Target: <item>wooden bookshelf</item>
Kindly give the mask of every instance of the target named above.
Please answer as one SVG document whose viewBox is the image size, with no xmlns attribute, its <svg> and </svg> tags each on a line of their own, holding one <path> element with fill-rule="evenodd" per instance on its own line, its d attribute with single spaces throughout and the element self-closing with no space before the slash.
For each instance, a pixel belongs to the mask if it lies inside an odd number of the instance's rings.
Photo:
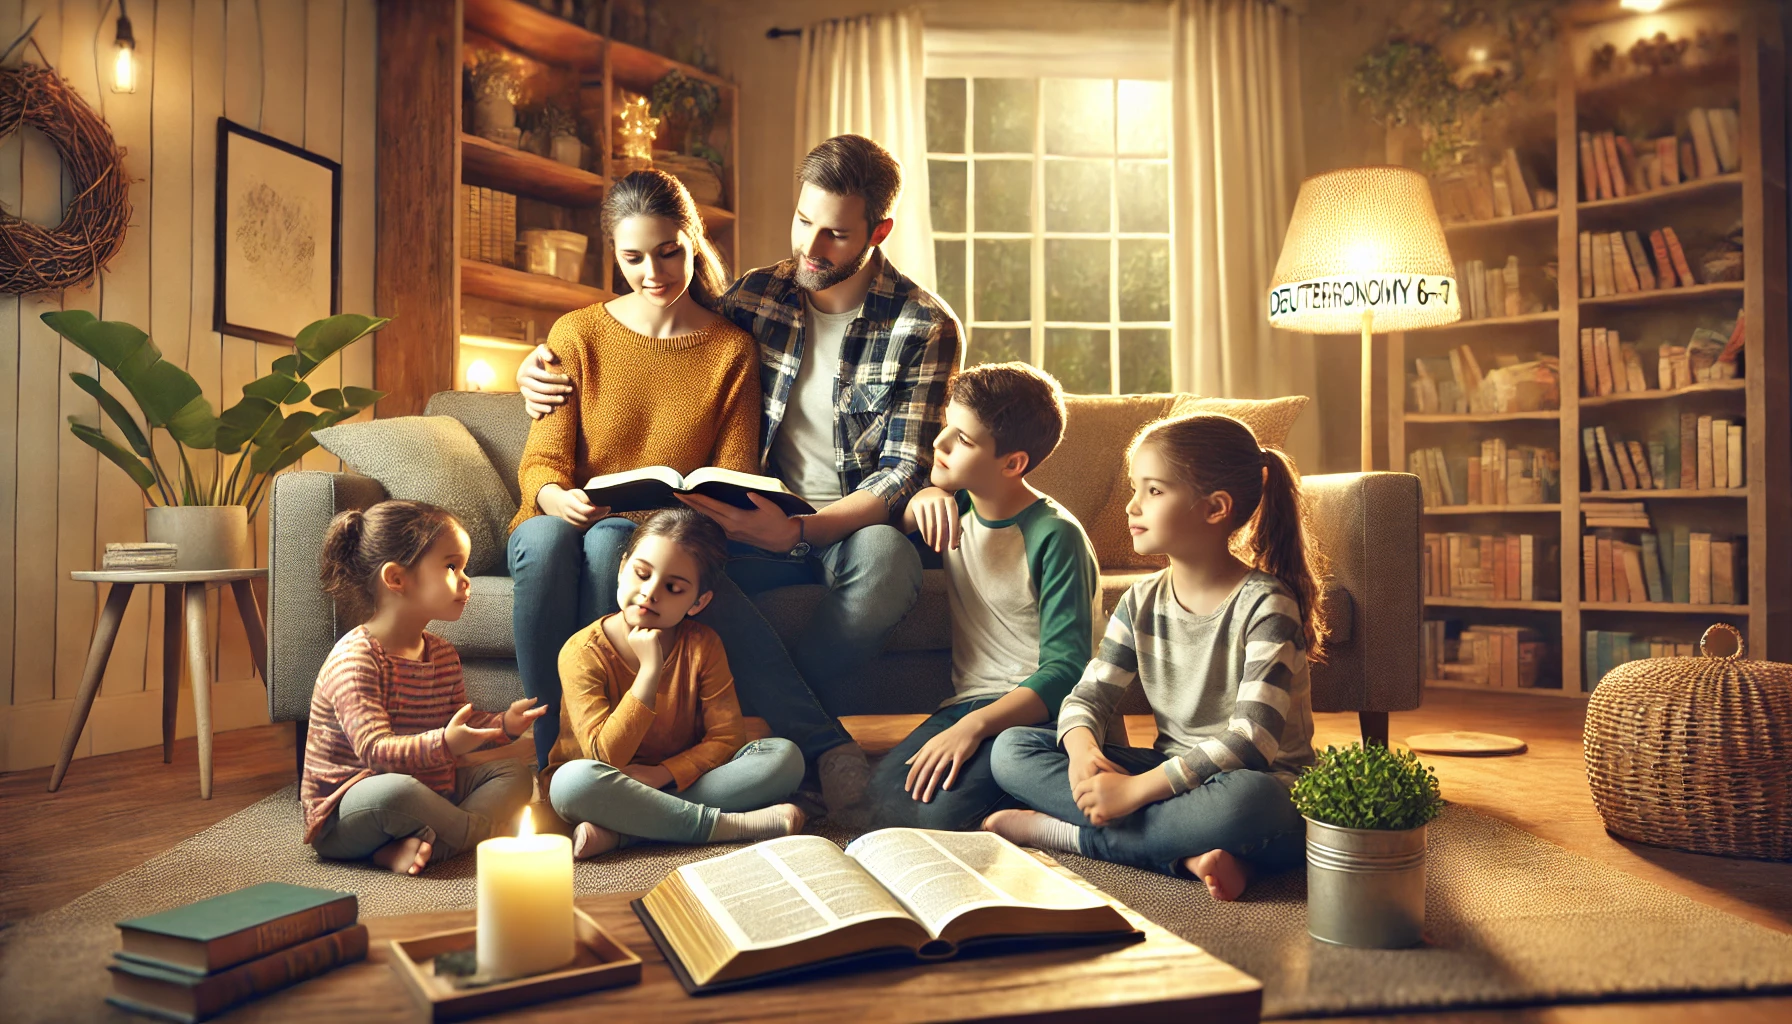
<svg viewBox="0 0 1792 1024">
<path fill-rule="evenodd" d="M 1595 682 L 1585 679 L 1584 631 L 1619 625 L 1637 635 L 1692 640 L 1712 621 L 1732 621 L 1744 630 L 1749 657 L 1792 661 L 1792 539 L 1792 369 L 1788 363 L 1784 48 L 1777 17 L 1741 2 L 1664 9 L 1655 14 L 1562 19 L 1552 138 L 1558 210 L 1444 226 L 1455 259 L 1549 259 L 1561 267 L 1555 282 L 1554 310 L 1520 317 L 1467 321 L 1445 328 L 1387 336 L 1390 469 L 1405 470 L 1409 450 L 1437 446 L 1467 455 L 1485 438 L 1502 437 L 1512 444 L 1546 444 L 1533 420 L 1553 421 L 1560 466 L 1560 502 L 1528 506 L 1451 506 L 1425 509 L 1427 532 L 1446 532 L 1461 515 L 1497 534 L 1528 532 L 1559 546 L 1560 601 L 1502 601 L 1457 597 L 1426 597 L 1427 618 L 1458 617 L 1473 625 L 1547 624 L 1559 649 L 1561 689 L 1510 689 L 1428 678 L 1425 686 L 1585 697 Z M 1641 500 L 1658 526 L 1711 523 L 1713 533 L 1735 536 L 1746 544 L 1746 599 L 1732 605 L 1597 601 L 1582 594 L 1582 510 L 1590 504 Z M 1721 409 L 1745 422 L 1745 488 L 1584 491 L 1581 429 L 1604 424 L 1629 434 L 1649 423 L 1667 427 L 1690 402 Z M 1641 124 L 1643 136 L 1658 134 L 1686 108 L 1728 106 L 1739 112 L 1739 170 L 1622 198 L 1587 201 L 1580 187 L 1578 133 Z M 1439 356 L 1464 342 L 1490 354 L 1523 352 L 1530 343 L 1532 324 L 1553 323 L 1561 376 L 1561 409 L 1504 416 L 1406 413 L 1411 356 Z M 1675 225 L 1684 239 L 1715 237 L 1738 219 L 1748 226 L 1743 280 L 1588 298 L 1579 296 L 1579 232 Z M 1745 316 L 1743 377 L 1675 389 L 1581 397 L 1579 333 L 1582 327 L 1621 327 L 1627 340 L 1682 342 L 1698 318 L 1731 319 L 1740 306 Z M 1703 27 L 1712 37 L 1735 31 L 1741 42 L 1737 61 L 1616 81 L 1588 81 L 1589 54 L 1609 42 L 1622 53 L 1640 36 L 1694 37 Z M 1558 518 L 1548 538 L 1537 527 L 1550 514 Z M 1554 225 L 1553 247 L 1538 237 L 1544 224 Z M 1390 136 L 1390 162 L 1403 162 L 1398 142 Z M 1543 151 L 1524 151 L 1542 171 Z M 1655 377 L 1651 353 L 1644 359 L 1649 380 Z"/>
<path fill-rule="evenodd" d="M 614 298 L 614 292 L 558 278 L 463 258 L 460 262 L 461 294 L 562 313 Z"/>
<path fill-rule="evenodd" d="M 1529 420 L 1555 420 L 1560 418 L 1560 412 L 1556 410 L 1540 410 L 1536 411 L 1519 411 L 1507 413 L 1409 413 L 1405 415 L 1406 422 L 1415 424 L 1430 423 L 1493 423 Z"/>
</svg>

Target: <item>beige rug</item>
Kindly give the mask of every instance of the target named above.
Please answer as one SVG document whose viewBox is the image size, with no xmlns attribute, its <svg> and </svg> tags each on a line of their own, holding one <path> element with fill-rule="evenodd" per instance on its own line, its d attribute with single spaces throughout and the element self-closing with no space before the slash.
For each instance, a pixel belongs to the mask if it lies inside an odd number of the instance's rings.
<svg viewBox="0 0 1792 1024">
<path fill-rule="evenodd" d="M 1453 805 L 1430 830 L 1427 945 L 1404 951 L 1352 950 L 1318 942 L 1305 935 L 1304 871 L 1261 882 L 1244 902 L 1217 905 L 1192 883 L 1068 855 L 1063 862 L 1144 915 L 1264 981 L 1266 1018 L 1428 1008 L 1531 1004 L 1686 994 L 1710 995 L 1792 989 L 1792 936 L 1777 933 L 1572 854 L 1486 816 Z M 364 917 L 468 906 L 473 902 L 472 857 L 434 866 L 419 879 L 317 860 L 297 839 L 301 826 L 293 787 L 288 787 L 59 909 L 26 920 L 0 936 L 0 1016 L 10 1021 L 130 1020 L 100 1002 L 110 985 L 103 965 L 117 941 L 112 923 L 268 879 L 356 891 Z M 649 889 L 676 865 L 711 854 L 714 849 L 644 846 L 576 867 L 580 893 Z M 847 835 L 822 832 L 843 843 Z"/>
</svg>

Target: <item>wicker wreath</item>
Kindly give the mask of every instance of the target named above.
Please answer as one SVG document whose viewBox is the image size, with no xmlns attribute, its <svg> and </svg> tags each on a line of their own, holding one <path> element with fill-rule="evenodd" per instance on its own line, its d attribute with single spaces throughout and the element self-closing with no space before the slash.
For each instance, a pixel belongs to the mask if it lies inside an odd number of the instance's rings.
<svg viewBox="0 0 1792 1024">
<path fill-rule="evenodd" d="M 24 125 L 37 129 L 53 143 L 71 177 L 75 192 L 60 225 L 50 229 L 24 220 L 7 211 L 0 211 L 0 293 L 19 295 L 54 291 L 81 285 L 96 276 L 120 250 L 130 218 L 129 180 L 123 165 L 124 152 L 116 143 L 107 125 L 64 79 L 51 69 L 28 64 L 0 71 L 0 141 Z"/>
</svg>

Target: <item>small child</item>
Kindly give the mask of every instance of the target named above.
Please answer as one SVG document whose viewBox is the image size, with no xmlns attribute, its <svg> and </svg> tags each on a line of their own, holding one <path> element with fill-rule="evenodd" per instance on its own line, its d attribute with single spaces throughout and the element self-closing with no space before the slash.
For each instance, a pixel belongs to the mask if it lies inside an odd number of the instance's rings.
<svg viewBox="0 0 1792 1024">
<path fill-rule="evenodd" d="M 716 632 L 690 618 L 708 605 L 726 560 L 726 539 L 720 527 L 702 514 L 683 508 L 656 513 L 634 532 L 618 573 L 617 601 L 621 609 L 576 632 L 564 645 L 559 660 L 563 697 L 559 735 L 550 759 L 549 801 L 557 814 L 574 825 L 574 857 L 584 860 L 639 839 L 688 844 L 772 838 L 801 832 L 806 820 L 800 809 L 783 801 L 801 784 L 805 761 L 795 744 L 779 737 L 749 741 L 727 659 Z"/>
<path fill-rule="evenodd" d="M 468 534 L 448 511 L 416 501 L 383 501 L 366 510 L 340 513 L 332 522 L 322 548 L 322 578 L 327 593 L 349 604 L 371 603 L 373 616 L 341 637 L 323 666 L 313 693 L 301 791 L 306 823 L 305 839 L 324 859 L 368 859 L 396 873 L 416 875 L 433 859 L 450 859 L 495 833 L 509 831 L 533 794 L 532 772 L 521 761 L 504 757 L 461 768 L 455 758 L 489 744 L 516 740 L 542 712 L 531 699 L 514 702 L 502 715 L 476 711 L 467 701 L 459 656 L 450 643 L 424 630 L 430 620 L 458 621 L 469 597 L 470 582 L 464 571 L 470 550 Z"/>
<path fill-rule="evenodd" d="M 991 773 L 988 741 L 1009 727 L 1051 722 L 1091 654 L 1093 621 L 1098 594 L 1098 567 L 1091 543 L 1073 515 L 1029 484 L 1025 477 L 1050 455 L 1062 438 L 1065 406 L 1054 378 L 1022 362 L 980 365 L 952 376 L 944 425 L 935 439 L 931 486 L 918 493 L 904 512 L 904 525 L 943 557 L 952 622 L 952 680 L 955 692 L 880 763 L 869 789 L 880 825 L 956 830 L 975 828 L 990 812 L 1013 803 Z"/>
<path fill-rule="evenodd" d="M 1261 448 L 1248 427 L 1232 417 L 1199 414 L 1155 423 L 1134 442 L 1129 458 L 1133 495 L 1126 512 L 1136 551 L 1168 556 L 1170 567 L 1133 585 L 1121 600 L 1094 657 L 1060 712 L 1056 729 L 1015 729 L 998 738 L 993 756 L 995 776 L 1005 790 L 1034 810 L 1002 810 L 983 826 L 1013 841 L 1200 879 L 1218 901 L 1238 898 L 1255 867 L 1278 868 L 1299 864 L 1304 856 L 1304 824 L 1289 795 L 1297 771 L 1313 762 L 1308 660 L 1320 658 L 1326 630 L 1317 599 L 1315 555 L 1305 534 L 1296 471 L 1284 453 Z M 1134 748 L 1104 731 L 1111 713 L 1137 677 L 1155 713 L 1158 735 L 1154 750 Z"/>
</svg>

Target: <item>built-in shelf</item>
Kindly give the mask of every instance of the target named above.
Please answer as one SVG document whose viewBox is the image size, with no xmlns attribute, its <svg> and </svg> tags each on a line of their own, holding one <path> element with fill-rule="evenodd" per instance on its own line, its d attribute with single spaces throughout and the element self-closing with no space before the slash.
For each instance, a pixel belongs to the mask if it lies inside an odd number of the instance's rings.
<svg viewBox="0 0 1792 1024">
<path fill-rule="evenodd" d="M 1750 614 L 1748 605 L 1724 604 L 1705 604 L 1654 602 L 1616 602 L 1582 601 L 1578 607 L 1584 611 L 1657 613 L 1662 614 L 1698 614 L 1744 616 Z"/>
<path fill-rule="evenodd" d="M 461 259 L 461 293 L 540 309 L 566 312 L 615 298 L 614 294 L 605 290 L 549 276 L 529 273 L 480 261 Z"/>
<path fill-rule="evenodd" d="M 1519 513 L 1559 513 L 1562 507 L 1558 502 L 1545 504 L 1471 504 L 1444 506 L 1426 506 L 1423 510 L 1424 515 L 1465 515 Z"/>
<path fill-rule="evenodd" d="M 1731 297 L 1740 301 L 1744 291 L 1744 282 L 1737 281 L 1615 294 L 1605 296 L 1583 297 L 1578 300 L 1583 307 L 1637 306 L 1658 305 Z"/>
<path fill-rule="evenodd" d="M 1560 410 L 1539 410 L 1504 413 L 1477 414 L 1439 413 L 1406 413 L 1404 417 L 1406 423 L 1489 423 L 1520 420 L 1559 420 Z"/>
<path fill-rule="evenodd" d="M 1425 597 L 1424 601 L 1425 607 L 1545 611 L 1560 611 L 1563 603 L 1553 600 L 1502 600 L 1486 598 L 1444 597 Z"/>
<path fill-rule="evenodd" d="M 1739 199 L 1743 176 L 1740 172 L 1695 180 L 1623 197 L 1579 202 L 1578 209 L 1583 212 L 1602 212 L 1614 210 L 1632 210 L 1689 198 L 1701 198 L 1726 192 L 1735 192 Z"/>
<path fill-rule="evenodd" d="M 1548 310 L 1540 312 L 1510 316 L 1460 320 L 1453 323 L 1435 327 L 1416 330 L 1408 333 L 1416 335 L 1481 328 L 1495 328 L 1531 324 L 1556 323 L 1559 319 L 1559 310 Z"/>
<path fill-rule="evenodd" d="M 602 36 L 520 0 L 463 0 L 465 22 L 468 29 L 491 38 L 544 62 L 589 70 L 601 68 L 605 41 Z"/>
<path fill-rule="evenodd" d="M 1730 379 L 1697 383 L 1672 390 L 1653 389 L 1640 392 L 1625 392 L 1602 396 L 1584 396 L 1579 399 L 1581 407 L 1596 407 L 1642 401 L 1659 401 L 1690 395 L 1727 392 L 1740 393 L 1746 390 L 1746 378 Z"/>
<path fill-rule="evenodd" d="M 1607 501 L 1624 501 L 1670 499 L 1732 498 L 1745 499 L 1750 495 L 1747 487 L 1739 488 L 1681 489 L 1621 490 L 1580 492 L 1583 511 L 1587 505 Z"/>
<path fill-rule="evenodd" d="M 528 352 L 533 350 L 536 346 L 525 341 L 481 335 L 462 334 L 459 338 L 462 347 L 479 348 L 504 351 L 515 351 Z"/>
<path fill-rule="evenodd" d="M 472 183 L 530 196 L 550 202 L 572 207 L 596 206 L 602 202 L 606 185 L 604 177 L 588 171 L 494 142 L 472 134 L 462 133 L 462 177 Z"/>
<path fill-rule="evenodd" d="M 1449 234 L 1475 232 L 1503 228 L 1531 225 L 1553 224 L 1557 221 L 1558 209 L 1552 209 L 1487 220 L 1447 223 L 1443 225 L 1445 232 Z"/>
</svg>

